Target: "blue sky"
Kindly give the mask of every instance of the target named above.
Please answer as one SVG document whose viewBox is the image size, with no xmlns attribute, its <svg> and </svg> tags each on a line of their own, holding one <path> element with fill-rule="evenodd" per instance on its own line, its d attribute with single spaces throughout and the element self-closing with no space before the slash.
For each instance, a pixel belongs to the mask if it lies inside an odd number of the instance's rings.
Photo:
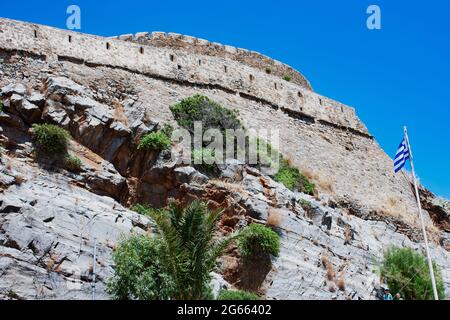
<svg viewBox="0 0 450 320">
<path fill-rule="evenodd" d="M 450 13 L 450 0 L 411 1 L 401 0 L 351 0 L 241 1 L 232 0 L 224 1 L 183 1 L 173 0 L 159 1 L 129 0 L 125 2 L 111 1 L 60 0 L 56 1 L 18 1 L 1 1 L 0 16 L 66 28 L 66 9 L 71 3 L 80 6 L 82 17 L 82 32 L 107 36 L 144 31 L 162 31 L 182 33 L 261 52 L 293 66 L 308 78 L 317 92 L 355 107 L 358 114 L 387 153 L 393 156 L 402 137 L 404 125 L 408 125 L 415 160 L 416 170 L 423 184 L 439 195 L 450 198 L 450 147 L 450 23 L 448 17 Z M 374 31 L 366 29 L 366 8 L 371 4 L 379 5 L 382 13 L 382 29 Z"/>
</svg>

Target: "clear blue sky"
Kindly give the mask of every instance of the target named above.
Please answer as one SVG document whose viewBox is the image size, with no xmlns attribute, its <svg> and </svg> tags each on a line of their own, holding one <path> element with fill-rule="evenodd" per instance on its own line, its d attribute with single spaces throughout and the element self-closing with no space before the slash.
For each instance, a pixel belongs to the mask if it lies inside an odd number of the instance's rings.
<svg viewBox="0 0 450 320">
<path fill-rule="evenodd" d="M 148 0 L 108 1 L 66 0 L 50 1 L 1 1 L 0 16 L 50 25 L 62 28 L 66 27 L 66 7 L 71 4 L 79 5 L 82 12 L 82 32 L 107 36 L 144 31 L 165 31 L 186 34 L 261 52 L 286 63 L 301 71 L 310 81 L 317 92 L 355 107 L 358 114 L 387 153 L 393 156 L 402 137 L 402 126 L 408 125 L 418 174 L 423 184 L 438 194 L 450 198 L 450 124 L 450 0 L 411 1 L 401 0 L 364 0 L 244 1 L 230 0 L 226 1 Z M 366 28 L 366 8 L 371 4 L 380 5 L 382 12 L 382 30 L 372 32 Z"/>
</svg>

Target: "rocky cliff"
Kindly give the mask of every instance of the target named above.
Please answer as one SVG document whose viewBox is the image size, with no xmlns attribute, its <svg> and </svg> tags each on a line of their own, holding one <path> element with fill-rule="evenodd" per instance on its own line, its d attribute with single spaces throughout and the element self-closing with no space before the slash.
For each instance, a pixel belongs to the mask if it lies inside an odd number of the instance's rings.
<svg viewBox="0 0 450 320">
<path fill-rule="evenodd" d="M 71 299 L 108 298 L 104 285 L 114 270 L 111 253 L 120 238 L 131 233 L 152 233 L 152 221 L 128 209 L 135 203 L 148 203 L 156 207 L 163 207 L 169 198 L 187 201 L 198 198 L 225 210 L 220 222 L 220 233 L 225 235 L 252 222 L 272 225 L 279 231 L 282 246 L 280 256 L 267 268 L 255 266 L 253 272 L 243 269 L 233 247 L 218 262 L 214 286 L 231 286 L 257 291 L 268 299 L 372 299 L 381 281 L 375 271 L 385 249 L 392 244 L 424 250 L 411 185 L 407 176 L 393 175 L 391 162 L 350 107 L 316 94 L 305 77 L 287 66 L 256 53 L 179 35 L 155 33 L 109 39 L 8 20 L 0 18 L 0 81 L 2 108 L 0 115 L 0 297 L 31 299 Z M 220 177 L 213 179 L 188 166 L 181 165 L 167 153 L 137 150 L 137 143 L 142 135 L 155 130 L 165 123 L 175 123 L 169 107 L 180 100 L 199 92 L 236 111 L 248 128 L 268 127 L 281 130 L 281 150 L 316 183 L 319 191 L 314 197 L 291 191 L 255 169 L 232 161 L 221 167 Z M 56 124 L 68 130 L 73 138 L 68 151 L 82 160 L 81 171 L 72 172 L 52 161 L 39 159 L 34 152 L 30 125 L 43 122 Z M 433 257 L 442 268 L 447 294 L 450 290 L 450 262 L 449 211 L 428 191 L 422 189 L 422 201 L 427 212 L 427 227 L 432 239 L 431 249 Z M 282 79 L 282 75 L 291 75 L 291 82 Z"/>
</svg>

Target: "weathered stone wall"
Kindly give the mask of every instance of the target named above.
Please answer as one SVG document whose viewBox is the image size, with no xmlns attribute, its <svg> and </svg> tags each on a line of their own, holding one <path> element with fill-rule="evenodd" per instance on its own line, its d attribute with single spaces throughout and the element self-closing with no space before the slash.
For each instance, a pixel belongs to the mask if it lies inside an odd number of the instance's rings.
<svg viewBox="0 0 450 320">
<path fill-rule="evenodd" d="M 231 59 L 266 72 L 268 74 L 272 74 L 280 78 L 289 77 L 291 81 L 300 85 L 312 91 L 311 85 L 305 77 L 296 70 L 289 66 L 257 52 L 209 41 L 204 39 L 194 37 L 175 33 L 155 32 L 150 33 L 146 32 L 141 32 L 134 35 L 130 34 L 122 35 L 112 38 L 127 41 L 132 41 L 138 43 L 159 47 L 167 47 L 197 54 L 204 55 L 214 56 Z M 198 60 L 200 66 L 203 60 Z"/>
<path fill-rule="evenodd" d="M 240 111 L 242 117 L 249 127 L 281 130 L 281 151 L 292 158 L 301 169 L 309 169 L 319 187 L 334 194 L 339 201 L 359 203 L 365 214 L 387 214 L 396 218 L 414 220 L 416 210 L 413 195 L 409 190 L 409 182 L 401 175 L 393 175 L 391 161 L 374 140 L 353 109 L 309 90 L 308 86 L 285 81 L 273 74 L 268 74 L 257 66 L 232 59 L 237 55 L 213 55 L 192 48 L 184 50 L 184 46 L 171 44 L 181 40 L 173 41 L 166 45 L 160 44 L 169 39 L 177 38 L 172 35 L 165 38 L 160 34 L 152 35 L 151 40 L 138 43 L 136 39 L 151 39 L 147 37 L 132 37 L 130 41 L 126 41 L 76 33 L 43 26 L 4 19 L 0 19 L 0 47 L 4 52 L 23 53 L 35 60 L 40 60 L 38 69 L 42 69 L 41 64 L 60 68 L 59 72 L 88 87 L 96 87 L 96 91 L 108 91 L 112 82 L 118 82 L 135 89 L 137 96 L 131 101 L 121 101 L 127 114 L 141 112 L 164 121 L 173 120 L 169 106 L 190 95 L 197 93 L 205 94 L 226 106 Z M 8 84 L 7 79 L 3 79 L 2 84 Z"/>
<path fill-rule="evenodd" d="M 212 56 L 201 53 L 186 52 L 172 47 L 160 47 L 76 33 L 58 29 L 4 19 L 0 19 L 0 44 L 3 49 L 24 51 L 45 56 L 47 61 L 58 60 L 78 61 L 91 66 L 106 66 L 114 68 L 121 68 L 130 71 L 174 81 L 215 87 L 256 100 L 266 102 L 277 108 L 284 108 L 315 119 L 360 132 L 368 135 L 367 130 L 355 115 L 354 109 L 310 91 L 309 88 L 285 81 L 276 76 L 268 74 L 264 71 L 221 56 Z"/>
</svg>

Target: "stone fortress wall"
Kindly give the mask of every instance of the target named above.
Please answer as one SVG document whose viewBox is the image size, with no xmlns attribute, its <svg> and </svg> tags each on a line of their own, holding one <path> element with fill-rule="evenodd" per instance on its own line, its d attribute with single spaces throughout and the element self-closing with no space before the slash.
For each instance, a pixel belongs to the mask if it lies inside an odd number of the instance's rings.
<svg viewBox="0 0 450 320">
<path fill-rule="evenodd" d="M 286 65 L 254 52 L 221 45 L 190 37 L 158 32 L 150 34 L 142 33 L 133 36 L 120 36 L 116 39 L 78 33 L 45 26 L 4 19 L 0 19 L 0 44 L 3 49 L 31 52 L 49 61 L 75 61 L 94 66 L 104 66 L 123 69 L 169 80 L 219 88 L 244 97 L 267 103 L 276 109 L 281 109 L 292 116 L 311 122 L 317 122 L 346 130 L 350 130 L 357 134 L 370 137 L 366 128 L 356 116 L 354 109 L 313 92 L 308 82 L 302 75 Z M 286 74 L 292 76 L 294 82 L 288 82 L 276 74 Z M 269 67 L 275 72 L 270 74 L 266 72 Z"/>
<path fill-rule="evenodd" d="M 173 121 L 169 106 L 186 97 L 198 93 L 204 94 L 227 107 L 238 110 L 248 128 L 280 129 L 280 150 L 293 160 L 294 164 L 303 170 L 312 171 L 320 187 L 345 205 L 358 204 L 357 211 L 353 205 L 349 210 L 352 214 L 364 211 L 365 217 L 378 219 L 380 214 L 398 218 L 402 215 L 412 219 L 416 211 L 416 204 L 408 181 L 402 176 L 393 174 L 391 159 L 384 153 L 355 113 L 354 109 L 314 92 L 306 79 L 299 73 L 287 66 L 254 52 L 208 42 L 204 40 L 174 34 L 154 33 L 142 33 L 109 38 L 83 34 L 40 25 L 0 18 L 0 51 L 24 55 L 47 66 L 61 65 L 64 75 L 84 85 L 91 84 L 99 90 L 107 89 L 109 80 L 126 83 L 138 89 L 140 95 L 134 103 L 124 108 L 137 113 L 146 113 L 150 116 L 165 121 Z M 291 82 L 283 80 L 281 75 L 287 73 L 293 77 Z"/>
</svg>

